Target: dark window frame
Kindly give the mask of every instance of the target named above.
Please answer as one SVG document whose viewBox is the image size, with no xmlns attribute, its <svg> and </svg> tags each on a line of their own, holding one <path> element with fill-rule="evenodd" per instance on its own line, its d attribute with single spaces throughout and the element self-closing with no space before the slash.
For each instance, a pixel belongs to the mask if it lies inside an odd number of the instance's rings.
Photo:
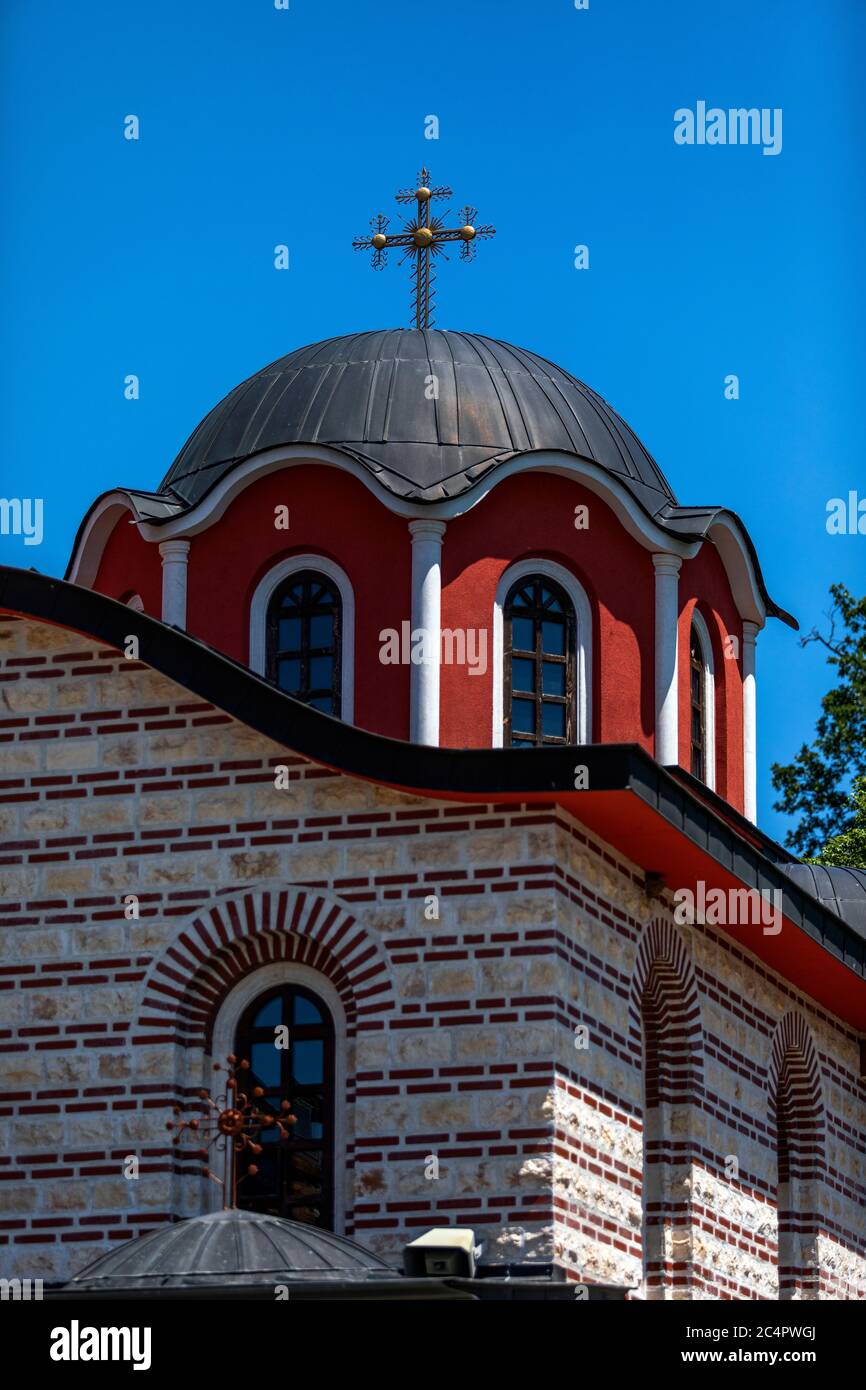
<svg viewBox="0 0 866 1390">
<path fill-rule="evenodd" d="M 298 1220 L 298 1208 L 319 1206 L 319 1220 L 305 1223 L 320 1229 L 334 1230 L 335 1163 L 336 1159 L 336 1107 L 335 1082 L 336 1030 L 333 1014 L 321 996 L 311 989 L 290 981 L 265 990 L 248 1004 L 237 1023 L 234 1035 L 235 1056 L 251 1061 L 253 1044 L 274 1042 L 274 1024 L 254 1027 L 253 1020 L 264 1007 L 274 999 L 281 1000 L 281 1021 L 290 1016 L 286 1005 L 296 997 L 309 1000 L 321 1014 L 322 1023 L 289 1024 L 289 1048 L 280 1051 L 280 1080 L 277 1086 L 265 1086 L 265 1102 L 271 1100 L 275 1113 L 283 1099 L 290 1100 L 294 1114 L 298 1113 L 297 1102 L 307 1096 L 321 1096 L 322 1139 L 316 1140 L 292 1130 L 289 1138 L 275 1143 L 278 1180 L 276 1192 L 263 1190 L 260 1179 L 247 1177 L 238 1187 L 238 1204 L 241 1209 L 258 1211 Z M 291 1196 L 290 1189 L 293 1155 L 321 1154 L 321 1197 L 318 1202 L 302 1195 Z M 295 1044 L 305 1040 L 321 1040 L 323 1044 L 322 1083 L 298 1084 L 292 1078 L 292 1054 Z M 239 1178 L 256 1158 L 245 1152 L 239 1159 Z M 250 1087 L 264 1084 L 251 1067 L 246 1074 Z"/>
<path fill-rule="evenodd" d="M 503 606 L 504 637 L 503 648 L 503 705 L 503 742 L 505 746 L 569 746 L 576 742 L 577 630 L 575 607 L 566 590 L 554 580 L 541 573 L 526 575 L 510 587 Z M 515 657 L 534 661 L 534 688 L 531 694 L 513 689 L 513 662 Z M 565 666 L 565 693 L 561 696 L 543 693 L 543 666 L 544 662 Z M 515 698 L 534 706 L 534 731 L 531 735 L 512 729 L 513 703 Z M 544 651 L 542 621 L 559 623 L 565 630 L 564 652 L 563 656 Z M 534 622 L 535 651 L 513 646 L 513 618 L 529 618 Z M 544 705 L 565 706 L 564 736 L 545 734 L 543 730 Z M 532 590 L 532 603 L 517 608 L 516 598 Z M 555 600 L 561 605 L 561 615 L 550 611 L 549 604 Z"/>
<path fill-rule="evenodd" d="M 328 712 L 340 719 L 342 708 L 342 665 L 343 603 L 339 588 L 333 579 L 313 568 L 307 568 L 292 573 L 278 585 L 269 599 L 266 622 L 266 678 L 279 687 L 279 663 L 285 660 L 299 660 L 301 680 L 298 691 L 286 691 L 303 703 L 311 704 L 314 699 L 330 698 L 331 708 Z M 311 621 L 314 616 L 333 616 L 332 644 L 328 647 L 313 647 L 311 643 Z M 282 618 L 298 618 L 301 624 L 301 647 L 280 649 L 279 644 L 279 623 Z M 331 657 L 331 681 L 328 687 L 312 686 L 310 682 L 311 660 L 316 657 Z M 284 601 L 298 585 L 302 586 L 302 601 L 293 608 L 283 609 Z M 322 586 L 328 596 L 327 601 L 312 599 L 311 589 L 314 584 Z"/>
<path fill-rule="evenodd" d="M 707 713 L 707 666 L 701 636 L 694 621 L 690 629 L 689 663 L 690 675 L 690 760 L 689 769 L 692 775 L 705 784 L 708 780 Z"/>
</svg>

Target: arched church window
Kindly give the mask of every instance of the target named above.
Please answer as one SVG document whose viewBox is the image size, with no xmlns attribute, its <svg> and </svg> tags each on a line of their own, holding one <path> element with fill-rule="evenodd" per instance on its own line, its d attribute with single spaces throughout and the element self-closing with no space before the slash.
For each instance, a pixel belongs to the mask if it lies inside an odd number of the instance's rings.
<svg viewBox="0 0 866 1390">
<path fill-rule="evenodd" d="M 713 654 L 709 628 L 700 611 L 696 607 L 692 614 L 690 630 L 689 662 L 690 720 L 690 745 L 689 768 L 693 776 L 704 782 L 711 789 L 715 789 L 716 759 L 715 718 L 715 680 Z"/>
<path fill-rule="evenodd" d="M 691 722 L 690 747 L 690 768 L 692 775 L 701 780 L 706 780 L 706 688 L 704 659 L 701 641 L 694 623 L 690 635 L 690 700 Z"/>
<path fill-rule="evenodd" d="M 305 570 L 290 575 L 274 592 L 268 605 L 266 668 L 267 677 L 287 693 L 319 710 L 337 717 L 341 717 L 341 646 L 342 606 L 338 588 L 332 580 L 314 570 Z"/>
<path fill-rule="evenodd" d="M 575 615 L 572 603 L 562 587 L 545 575 L 531 575 L 516 582 L 508 592 L 504 607 L 504 744 L 519 747 L 575 743 Z"/>
<path fill-rule="evenodd" d="M 282 1101 L 287 1099 L 297 1120 L 288 1139 L 281 1140 L 276 1130 L 262 1129 L 259 1138 L 263 1150 L 259 1155 L 241 1154 L 239 1173 L 238 1203 L 241 1208 L 283 1217 L 327 1229 L 333 1229 L 334 1183 L 334 1027 L 332 1017 L 320 998 L 305 987 L 287 984 L 268 990 L 253 1001 L 241 1016 L 235 1036 L 235 1054 L 250 1061 L 249 1085 L 264 1088 L 259 1106 L 277 1115 Z M 258 1169 L 254 1176 L 246 1172 L 251 1163 Z"/>
</svg>

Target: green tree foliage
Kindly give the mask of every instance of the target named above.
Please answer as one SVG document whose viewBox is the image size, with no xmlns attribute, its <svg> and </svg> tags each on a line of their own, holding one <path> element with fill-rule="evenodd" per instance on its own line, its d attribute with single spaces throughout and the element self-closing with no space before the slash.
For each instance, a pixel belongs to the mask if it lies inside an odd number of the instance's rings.
<svg viewBox="0 0 866 1390">
<path fill-rule="evenodd" d="M 843 584 L 835 584 L 830 591 L 833 601 L 828 636 L 815 630 L 801 639 L 801 646 L 817 641 L 827 649 L 829 665 L 835 668 L 838 683 L 824 697 L 813 744 L 803 746 L 790 764 L 774 764 L 771 771 L 774 789 L 781 794 L 773 809 L 798 817 L 798 823 L 786 836 L 786 844 L 802 857 L 835 864 L 859 863 L 863 860 L 823 859 L 822 845 L 837 854 L 838 844 L 852 834 L 863 836 L 863 812 L 859 807 L 858 794 L 850 795 L 852 779 L 866 776 L 866 596 L 857 600 Z"/>
<path fill-rule="evenodd" d="M 848 829 L 839 835 L 830 839 L 813 862 L 831 866 L 843 866 L 866 869 L 866 776 L 858 776 L 850 800 L 854 807 L 854 814 Z"/>
</svg>

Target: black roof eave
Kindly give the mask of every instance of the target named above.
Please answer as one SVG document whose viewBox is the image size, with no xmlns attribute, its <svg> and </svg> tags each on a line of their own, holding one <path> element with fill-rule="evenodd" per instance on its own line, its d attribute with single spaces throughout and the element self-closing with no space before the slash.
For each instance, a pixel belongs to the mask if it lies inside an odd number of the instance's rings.
<svg viewBox="0 0 866 1390">
<path fill-rule="evenodd" d="M 574 797 L 575 747 L 445 749 L 408 743 L 360 729 L 304 705 L 204 642 L 94 591 L 27 570 L 0 566 L 0 608 L 72 629 L 121 651 L 129 634 L 138 635 L 149 666 L 280 745 L 327 767 L 414 794 L 497 799 L 502 796 Z M 579 747 L 579 761 L 587 767 L 590 792 L 628 791 L 637 796 L 748 888 L 779 890 L 786 918 L 862 978 L 866 978 L 866 941 L 834 913 L 791 881 L 780 866 L 786 852 L 776 845 L 774 856 L 755 844 L 686 784 L 679 769 L 666 769 L 636 744 L 595 744 Z"/>
</svg>

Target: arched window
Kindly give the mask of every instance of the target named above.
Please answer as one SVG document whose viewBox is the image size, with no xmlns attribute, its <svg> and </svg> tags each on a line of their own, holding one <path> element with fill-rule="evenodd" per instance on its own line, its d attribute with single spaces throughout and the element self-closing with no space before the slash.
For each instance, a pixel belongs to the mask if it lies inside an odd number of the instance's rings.
<svg viewBox="0 0 866 1390">
<path fill-rule="evenodd" d="M 575 742 L 575 617 L 573 605 L 562 587 L 550 578 L 539 574 L 520 579 L 509 589 L 504 606 L 504 741 L 507 746 L 526 747 Z"/>
<path fill-rule="evenodd" d="M 238 1203 L 241 1208 L 276 1215 L 327 1229 L 333 1229 L 334 1191 L 334 1024 L 321 998 L 305 987 L 287 983 L 259 995 L 243 1012 L 235 1036 L 235 1055 L 250 1062 L 249 1085 L 265 1089 L 260 1104 L 277 1115 L 282 1100 L 288 1100 L 297 1119 L 287 1140 L 281 1140 L 277 1131 L 261 1130 L 262 1153 L 254 1156 L 244 1152 L 239 1161 L 239 1172 Z M 259 1169 L 253 1177 L 245 1172 L 251 1162 Z M 285 1037 L 289 1046 L 278 1046 Z"/>
<path fill-rule="evenodd" d="M 341 717 L 341 660 L 342 606 L 338 586 L 324 574 L 311 570 L 304 570 L 292 574 L 275 589 L 268 606 L 266 648 L 266 674 L 280 689 L 318 710 Z"/>
<path fill-rule="evenodd" d="M 699 611 L 694 610 L 690 630 L 689 667 L 690 691 L 690 755 L 689 768 L 693 776 L 702 781 L 713 790 L 715 786 L 715 688 L 712 648 L 708 628 Z"/>
<path fill-rule="evenodd" d="M 694 777 L 704 780 L 706 765 L 706 711 L 703 655 L 699 639 L 694 626 L 692 626 L 690 640 L 690 704 L 691 712 L 690 757 L 690 769 Z"/>
</svg>

